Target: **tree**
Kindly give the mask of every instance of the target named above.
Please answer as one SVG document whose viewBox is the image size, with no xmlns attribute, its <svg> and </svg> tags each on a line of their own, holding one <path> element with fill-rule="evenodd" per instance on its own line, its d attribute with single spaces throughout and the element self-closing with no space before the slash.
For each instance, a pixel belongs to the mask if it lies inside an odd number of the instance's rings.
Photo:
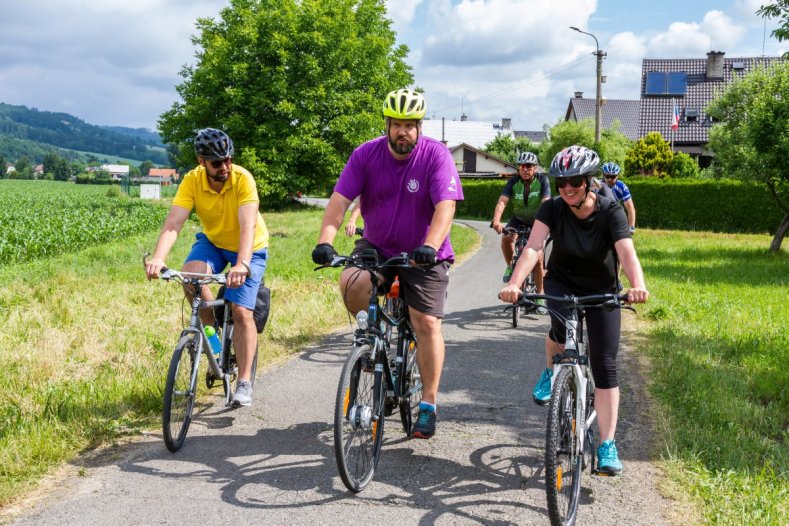
<svg viewBox="0 0 789 526">
<path fill-rule="evenodd" d="M 54 180 L 63 181 L 67 181 L 71 175 L 71 171 L 66 160 L 55 152 L 51 151 L 46 154 L 43 161 L 44 171 L 46 173 L 52 173 L 54 177 Z"/>
<path fill-rule="evenodd" d="M 410 67 L 404 62 L 408 49 L 403 45 L 397 46 L 390 21 L 385 17 L 385 0 L 231 0 L 229 7 L 223 9 L 218 20 L 207 18 L 199 19 L 193 42 L 198 49 L 196 66 L 186 66 L 181 73 L 185 81 L 176 88 L 182 100 L 160 116 L 159 129 L 165 142 L 178 145 L 178 167 L 194 166 L 194 157 L 190 143 L 196 129 L 209 126 L 224 129 L 236 144 L 236 158 L 255 175 L 262 201 L 281 204 L 291 193 L 328 188 L 333 183 L 353 149 L 361 143 L 381 134 L 384 124 L 381 110 L 383 97 L 391 90 L 409 86 L 413 80 Z"/>
<path fill-rule="evenodd" d="M 640 138 L 627 153 L 625 159 L 625 171 L 630 175 L 640 175 L 658 177 L 666 177 L 669 173 L 673 164 L 674 155 L 667 140 L 664 140 L 661 134 L 657 131 L 653 131 L 648 133 L 645 137 Z"/>
<path fill-rule="evenodd" d="M 782 25 L 771 32 L 771 36 L 775 37 L 779 41 L 789 40 L 789 0 L 776 0 L 772 2 L 761 6 L 755 13 L 761 16 L 772 19 L 777 18 L 782 19 Z M 783 58 L 789 59 L 789 50 L 783 54 Z"/>
<path fill-rule="evenodd" d="M 139 174 L 140 176 L 147 177 L 149 174 L 150 169 L 154 167 L 154 163 L 153 162 L 149 160 L 144 160 L 139 166 Z"/>
<path fill-rule="evenodd" d="M 620 123 L 615 120 L 611 126 L 601 131 L 601 141 L 599 145 L 595 145 L 594 136 L 594 122 L 590 117 L 581 121 L 560 121 L 546 132 L 550 140 L 541 144 L 541 153 L 540 157 L 545 167 L 549 166 L 556 153 L 569 146 L 580 145 L 595 150 L 600 157 L 601 163 L 611 161 L 616 162 L 621 165 L 624 163 L 625 155 L 632 143 L 626 136 L 619 131 Z"/>
<path fill-rule="evenodd" d="M 535 153 L 539 152 L 537 148 L 528 138 L 524 137 L 513 138 L 512 136 L 499 133 L 493 140 L 485 144 L 483 150 L 505 161 L 515 164 L 517 160 L 517 153 L 525 151 L 529 151 Z"/>
<path fill-rule="evenodd" d="M 15 170 L 10 175 L 11 178 L 16 179 L 33 179 L 34 166 L 31 160 L 26 156 L 22 156 L 17 159 L 15 165 Z"/>
<path fill-rule="evenodd" d="M 769 67 L 757 68 L 742 78 L 731 83 L 724 92 L 709 104 L 706 111 L 719 122 L 712 126 L 709 145 L 715 153 L 716 173 L 726 173 L 764 184 L 779 207 L 785 214 L 771 243 L 770 250 L 776 252 L 780 250 L 782 241 L 789 229 L 789 174 L 786 169 L 786 153 L 789 149 L 789 71 L 787 63 L 779 63 Z"/>
</svg>

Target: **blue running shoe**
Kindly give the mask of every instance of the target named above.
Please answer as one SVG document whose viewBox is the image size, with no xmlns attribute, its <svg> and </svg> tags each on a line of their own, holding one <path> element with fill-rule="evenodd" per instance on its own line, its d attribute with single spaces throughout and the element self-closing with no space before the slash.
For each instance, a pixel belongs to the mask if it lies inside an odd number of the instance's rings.
<svg viewBox="0 0 789 526">
<path fill-rule="evenodd" d="M 623 468 L 622 464 L 618 456 L 618 451 L 614 440 L 605 440 L 599 447 L 597 452 L 598 458 L 598 471 L 602 472 L 608 475 L 617 475 L 621 473 Z"/>
<path fill-rule="evenodd" d="M 420 407 L 417 420 L 413 425 L 411 436 L 414 438 L 429 439 L 434 435 L 436 424 L 436 413 L 429 408 Z"/>
<path fill-rule="evenodd" d="M 533 400 L 538 405 L 545 405 L 550 401 L 551 391 L 551 380 L 553 372 L 552 369 L 546 368 L 542 373 L 533 391 Z"/>
</svg>

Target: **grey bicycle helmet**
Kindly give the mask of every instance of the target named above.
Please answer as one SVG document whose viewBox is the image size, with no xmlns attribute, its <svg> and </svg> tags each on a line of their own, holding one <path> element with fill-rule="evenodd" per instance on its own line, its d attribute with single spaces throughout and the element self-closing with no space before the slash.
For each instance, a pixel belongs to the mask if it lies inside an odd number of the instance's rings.
<svg viewBox="0 0 789 526">
<path fill-rule="evenodd" d="M 519 153 L 517 157 L 517 164 L 521 165 L 524 164 L 538 165 L 539 164 L 537 156 L 533 152 L 524 151 Z"/>
<path fill-rule="evenodd" d="M 590 176 L 597 172 L 599 164 L 599 156 L 595 151 L 582 146 L 574 145 L 564 149 L 557 153 L 552 162 L 550 167 L 549 176 L 557 178 L 579 176 Z"/>
<path fill-rule="evenodd" d="M 613 162 L 608 162 L 603 164 L 601 169 L 604 175 L 611 175 L 615 176 L 619 175 L 620 171 L 620 167 L 617 163 Z"/>
<path fill-rule="evenodd" d="M 202 158 L 210 160 L 225 159 L 233 156 L 234 150 L 233 143 L 229 136 L 224 132 L 220 130 L 212 128 L 205 128 L 197 131 L 197 134 L 194 140 L 195 153 Z"/>
</svg>

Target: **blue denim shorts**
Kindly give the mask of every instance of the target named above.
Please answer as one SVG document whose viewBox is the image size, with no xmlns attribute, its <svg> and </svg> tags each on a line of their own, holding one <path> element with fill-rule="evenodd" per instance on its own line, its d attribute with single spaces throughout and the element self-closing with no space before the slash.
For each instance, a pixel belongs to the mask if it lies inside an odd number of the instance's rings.
<svg viewBox="0 0 789 526">
<path fill-rule="evenodd" d="M 226 300 L 251 310 L 255 308 L 257 292 L 265 273 L 268 257 L 267 248 L 253 253 L 250 261 L 251 275 L 246 278 L 244 284 L 237 288 L 227 288 L 224 295 Z M 237 260 L 237 252 L 222 249 L 215 246 L 201 231 L 195 235 L 196 240 L 185 262 L 196 261 L 206 262 L 213 273 L 221 272 L 229 265 L 235 265 Z"/>
</svg>

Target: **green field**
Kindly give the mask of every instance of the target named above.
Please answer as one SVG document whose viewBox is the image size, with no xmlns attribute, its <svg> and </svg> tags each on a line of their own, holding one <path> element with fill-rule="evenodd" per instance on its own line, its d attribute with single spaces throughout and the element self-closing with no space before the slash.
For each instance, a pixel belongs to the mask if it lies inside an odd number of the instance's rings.
<svg viewBox="0 0 789 526">
<path fill-rule="evenodd" d="M 68 182 L 10 180 L 0 180 L 0 265 L 52 256 L 119 239 L 142 232 L 158 229 L 167 213 L 167 208 L 156 202 L 118 197 L 108 197 L 109 186 L 76 185 Z"/>
</svg>

